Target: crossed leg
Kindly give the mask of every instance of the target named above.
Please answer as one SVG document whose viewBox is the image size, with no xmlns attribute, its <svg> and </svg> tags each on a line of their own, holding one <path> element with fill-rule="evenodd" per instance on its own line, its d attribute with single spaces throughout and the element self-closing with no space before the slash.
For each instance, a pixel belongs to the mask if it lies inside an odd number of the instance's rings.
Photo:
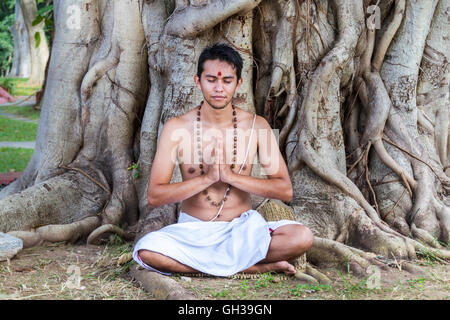
<svg viewBox="0 0 450 320">
<path fill-rule="evenodd" d="M 306 227 L 302 225 L 290 224 L 278 228 L 271 233 L 271 240 L 266 258 L 259 262 L 255 265 L 240 272 L 249 273 L 263 273 L 271 271 L 278 272 L 283 272 L 287 274 L 291 274 L 295 273 L 295 269 L 293 265 L 288 262 L 304 254 L 312 245 L 314 236 L 311 231 Z M 187 273 L 198 273 L 199 271 L 192 268 L 162 254 L 147 250 L 139 250 L 138 254 L 142 261 L 156 269 L 164 272 Z"/>
<path fill-rule="evenodd" d="M 292 264 L 288 262 L 293 260 L 305 253 L 312 245 L 314 237 L 311 231 L 305 226 L 292 224 L 279 227 L 271 234 L 272 238 L 270 243 L 268 252 L 265 259 L 253 266 L 243 271 L 245 273 L 263 273 L 271 271 L 278 272 L 283 272 L 287 274 L 295 274 L 296 270 Z"/>
</svg>

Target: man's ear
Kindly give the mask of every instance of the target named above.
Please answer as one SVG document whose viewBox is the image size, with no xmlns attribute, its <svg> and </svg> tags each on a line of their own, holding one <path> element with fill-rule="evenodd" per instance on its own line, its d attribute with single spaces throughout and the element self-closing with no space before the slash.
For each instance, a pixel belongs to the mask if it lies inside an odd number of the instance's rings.
<svg viewBox="0 0 450 320">
<path fill-rule="evenodd" d="M 235 91 L 238 91 L 243 81 L 242 76 L 238 81 Z"/>
<path fill-rule="evenodd" d="M 200 80 L 197 74 L 195 74 L 194 77 L 194 81 L 198 89 L 201 90 L 200 81 Z"/>
</svg>

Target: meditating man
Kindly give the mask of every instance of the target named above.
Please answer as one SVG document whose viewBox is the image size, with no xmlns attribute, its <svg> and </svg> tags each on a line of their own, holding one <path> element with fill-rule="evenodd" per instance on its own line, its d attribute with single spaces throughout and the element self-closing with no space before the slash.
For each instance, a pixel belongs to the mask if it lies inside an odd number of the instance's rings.
<svg viewBox="0 0 450 320">
<path fill-rule="evenodd" d="M 148 233 L 137 242 L 132 256 L 142 267 L 165 274 L 200 272 L 218 276 L 228 276 L 240 272 L 253 273 L 275 271 L 293 275 L 296 271 L 291 261 L 304 253 L 312 246 L 313 234 L 308 228 L 297 222 L 289 220 L 267 222 L 252 206 L 250 193 L 266 198 L 278 199 L 288 202 L 292 200 L 293 192 L 287 168 L 279 149 L 275 135 L 265 119 L 240 109 L 232 104 L 232 99 L 242 82 L 241 73 L 243 62 L 238 52 L 225 44 L 216 44 L 204 50 L 199 57 L 197 73 L 194 77 L 195 84 L 202 93 L 204 99 L 201 104 L 183 115 L 168 120 L 163 127 L 152 166 L 148 186 L 148 198 L 150 207 L 155 208 L 171 203 L 181 202 L 178 223 L 169 225 L 157 231 Z M 261 166 L 266 171 L 267 179 L 251 176 L 253 161 L 257 152 Z M 178 159 L 183 181 L 178 183 L 169 183 Z"/>
</svg>

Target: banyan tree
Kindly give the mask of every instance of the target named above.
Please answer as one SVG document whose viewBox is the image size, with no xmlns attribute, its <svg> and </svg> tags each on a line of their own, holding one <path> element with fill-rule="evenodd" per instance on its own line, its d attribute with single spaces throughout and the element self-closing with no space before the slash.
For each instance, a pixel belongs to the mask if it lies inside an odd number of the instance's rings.
<svg viewBox="0 0 450 320">
<path fill-rule="evenodd" d="M 0 192 L 0 232 L 9 232 L 23 239 L 27 247 L 45 241 L 74 241 L 86 239 L 87 243 L 99 243 L 106 234 L 117 233 L 131 240 L 176 221 L 179 204 L 172 204 L 153 209 L 149 207 L 147 196 L 148 179 L 161 128 L 167 120 L 186 112 L 200 103 L 202 97 L 193 80 L 200 52 L 212 43 L 223 42 L 237 49 L 244 59 L 243 84 L 232 102 L 238 107 L 265 117 L 274 130 L 279 132 L 279 145 L 289 169 L 294 191 L 291 207 L 296 220 L 308 226 L 315 234 L 314 245 L 307 254 L 308 261 L 314 264 L 347 262 L 355 272 L 364 274 L 370 264 L 377 264 L 376 256 L 408 260 L 427 250 L 446 260 L 450 255 L 446 245 L 450 241 L 449 158 L 450 0 L 172 0 L 54 0 L 54 35 L 34 154 L 23 175 Z M 264 172 L 254 166 L 253 176 L 264 177 Z M 173 183 L 182 180 L 177 169 L 172 178 Z M 254 209 L 264 199 L 253 197 Z"/>
</svg>

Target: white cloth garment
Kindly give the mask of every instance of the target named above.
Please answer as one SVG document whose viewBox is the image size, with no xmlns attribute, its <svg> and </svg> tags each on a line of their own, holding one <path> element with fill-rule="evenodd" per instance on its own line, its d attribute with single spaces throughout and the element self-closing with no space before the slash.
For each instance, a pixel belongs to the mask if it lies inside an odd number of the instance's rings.
<svg viewBox="0 0 450 320">
<path fill-rule="evenodd" d="M 256 210 L 250 209 L 231 221 L 203 221 L 184 212 L 180 212 L 178 223 L 169 225 L 157 231 L 151 232 L 140 239 L 136 244 L 133 251 L 133 259 L 144 268 L 168 275 L 172 274 L 162 272 L 146 264 L 139 258 L 138 251 L 144 249 L 162 254 L 204 273 L 216 276 L 229 276 L 242 271 L 254 265 L 266 257 L 271 239 L 270 233 L 277 228 L 287 224 L 302 224 L 296 221 L 284 220 L 267 222 Z"/>
</svg>

